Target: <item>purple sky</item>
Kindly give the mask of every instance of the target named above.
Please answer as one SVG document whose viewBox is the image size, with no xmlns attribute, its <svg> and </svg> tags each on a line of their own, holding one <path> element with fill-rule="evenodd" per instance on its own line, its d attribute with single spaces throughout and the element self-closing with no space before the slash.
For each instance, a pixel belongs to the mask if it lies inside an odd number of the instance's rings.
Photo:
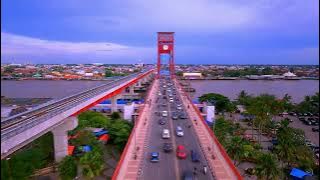
<svg viewBox="0 0 320 180">
<path fill-rule="evenodd" d="M 154 63 L 156 59 L 156 31 L 176 31 L 176 63 L 207 64 L 319 64 L 319 0 L 181 0 L 165 0 L 161 1 L 141 0 L 86 0 L 49 0 L 45 2 L 38 0 L 23 1 L 15 0 L 2 0 L 1 57 L 3 63 L 22 63 L 26 62 L 37 63 L 135 63 L 141 60 L 146 63 Z"/>
</svg>

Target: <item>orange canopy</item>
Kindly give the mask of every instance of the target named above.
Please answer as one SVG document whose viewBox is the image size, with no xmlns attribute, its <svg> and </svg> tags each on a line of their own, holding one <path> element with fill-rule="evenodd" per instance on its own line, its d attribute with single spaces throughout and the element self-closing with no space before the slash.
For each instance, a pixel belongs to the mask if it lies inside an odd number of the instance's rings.
<svg viewBox="0 0 320 180">
<path fill-rule="evenodd" d="M 99 139 L 99 140 L 104 141 L 108 141 L 109 137 L 109 135 L 108 134 L 104 134 L 100 136 Z"/>
<path fill-rule="evenodd" d="M 70 146 L 69 144 L 68 149 L 68 155 L 72 155 L 75 148 L 75 146 Z"/>
</svg>

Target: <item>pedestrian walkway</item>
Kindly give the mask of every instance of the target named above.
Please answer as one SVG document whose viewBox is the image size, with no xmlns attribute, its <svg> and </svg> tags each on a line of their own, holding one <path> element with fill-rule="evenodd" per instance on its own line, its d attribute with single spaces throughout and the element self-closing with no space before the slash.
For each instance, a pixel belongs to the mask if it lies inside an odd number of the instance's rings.
<svg viewBox="0 0 320 180">
<path fill-rule="evenodd" d="M 137 120 L 132 132 L 128 140 L 128 142 L 122 154 L 114 174 L 112 178 L 114 180 L 135 180 L 139 176 L 141 163 L 142 163 L 145 146 L 147 146 L 147 134 L 150 126 L 150 122 L 149 120 L 151 116 L 151 108 L 153 108 L 153 104 L 156 100 L 156 93 L 158 89 L 158 80 L 154 80 L 148 93 L 146 97 L 145 104 L 140 107 L 138 120 Z"/>
</svg>

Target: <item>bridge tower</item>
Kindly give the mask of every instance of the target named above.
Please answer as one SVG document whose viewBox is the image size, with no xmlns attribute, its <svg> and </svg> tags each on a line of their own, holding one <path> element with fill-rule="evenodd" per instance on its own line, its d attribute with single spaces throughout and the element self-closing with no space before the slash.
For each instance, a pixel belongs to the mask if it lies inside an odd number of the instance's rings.
<svg viewBox="0 0 320 180">
<path fill-rule="evenodd" d="M 160 78 L 162 66 L 162 57 L 165 55 L 167 55 L 169 60 L 169 70 L 171 78 L 174 78 L 175 76 L 174 56 L 174 32 L 157 32 L 158 36 L 157 40 L 158 48 L 157 67 L 157 78 Z"/>
</svg>

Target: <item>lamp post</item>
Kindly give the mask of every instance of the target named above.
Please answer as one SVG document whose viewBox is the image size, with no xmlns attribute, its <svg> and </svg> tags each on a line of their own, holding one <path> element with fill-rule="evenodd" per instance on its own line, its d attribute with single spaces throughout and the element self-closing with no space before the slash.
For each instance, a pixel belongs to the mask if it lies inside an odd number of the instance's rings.
<svg viewBox="0 0 320 180">
<path fill-rule="evenodd" d="M 9 157 L 7 158 L 6 158 L 8 166 L 9 172 L 9 179 L 12 179 L 11 169 L 9 161 L 11 158 Z"/>
</svg>

